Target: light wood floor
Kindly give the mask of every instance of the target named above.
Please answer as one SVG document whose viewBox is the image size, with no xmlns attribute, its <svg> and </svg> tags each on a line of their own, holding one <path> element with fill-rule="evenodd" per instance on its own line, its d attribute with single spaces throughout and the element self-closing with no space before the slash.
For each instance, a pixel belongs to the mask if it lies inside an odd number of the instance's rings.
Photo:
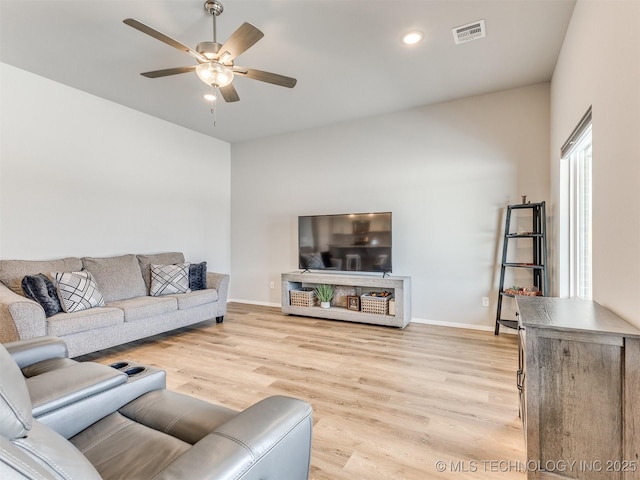
<svg viewBox="0 0 640 480">
<path fill-rule="evenodd" d="M 314 424 L 311 480 L 337 480 L 512 479 L 524 480 L 525 474 L 517 471 L 517 462 L 524 463 L 524 441 L 518 413 L 518 398 L 515 383 L 517 349 L 516 336 L 417 324 L 411 324 L 403 330 L 392 328 L 282 315 L 278 309 L 231 303 L 223 325 L 209 322 L 85 356 L 81 359 L 106 363 L 126 359 L 160 367 L 167 370 L 167 388 L 235 409 L 243 409 L 266 396 L 281 394 L 306 399 L 314 408 Z M 445 462 L 446 471 L 438 472 L 437 461 Z"/>
</svg>

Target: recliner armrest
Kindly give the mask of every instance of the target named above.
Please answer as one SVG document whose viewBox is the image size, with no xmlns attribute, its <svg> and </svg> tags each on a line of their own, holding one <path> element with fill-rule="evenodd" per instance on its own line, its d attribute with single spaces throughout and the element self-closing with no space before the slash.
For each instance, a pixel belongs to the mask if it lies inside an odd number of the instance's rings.
<svg viewBox="0 0 640 480">
<path fill-rule="evenodd" d="M 312 410 L 310 405 L 302 400 L 281 396 L 274 396 L 263 400 L 245 410 L 203 438 L 164 469 L 154 478 L 158 480 L 179 478 L 222 479 L 232 478 L 246 480 L 307 480 L 309 473 L 312 425 Z"/>
<path fill-rule="evenodd" d="M 52 336 L 45 336 L 41 337 L 15 341 L 4 344 L 4 346 L 21 369 L 39 362 L 53 358 L 68 358 L 68 350 L 64 341 L 58 337 Z"/>
<path fill-rule="evenodd" d="M 58 409 L 69 406 L 76 402 L 96 395 L 104 391 L 111 390 L 118 386 L 126 383 L 128 378 L 126 374 L 103 364 L 88 362 L 83 362 L 64 368 L 50 371 L 25 379 L 31 397 L 33 418 L 37 418 Z"/>
</svg>

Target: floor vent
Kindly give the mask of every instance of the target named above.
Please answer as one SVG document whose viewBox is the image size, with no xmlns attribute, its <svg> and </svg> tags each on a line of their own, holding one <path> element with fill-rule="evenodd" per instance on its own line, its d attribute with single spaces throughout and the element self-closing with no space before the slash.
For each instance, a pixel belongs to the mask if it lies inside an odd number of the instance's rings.
<svg viewBox="0 0 640 480">
<path fill-rule="evenodd" d="M 456 44 L 459 44 L 485 37 L 486 34 L 484 20 L 480 20 L 468 24 L 453 28 L 452 30 L 454 38 Z"/>
</svg>

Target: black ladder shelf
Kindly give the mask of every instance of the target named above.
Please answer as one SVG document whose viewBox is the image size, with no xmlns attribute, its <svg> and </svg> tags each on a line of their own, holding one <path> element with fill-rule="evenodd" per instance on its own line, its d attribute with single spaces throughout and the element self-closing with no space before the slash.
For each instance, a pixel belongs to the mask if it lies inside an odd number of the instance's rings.
<svg viewBox="0 0 640 480">
<path fill-rule="evenodd" d="M 507 206 L 499 287 L 495 328 L 495 335 L 499 335 L 500 325 L 514 329 L 518 329 L 518 321 L 501 318 L 503 297 L 514 297 L 515 295 L 506 293 L 504 289 L 505 273 L 508 268 L 531 269 L 533 280 L 533 285 L 541 292 L 543 296 L 547 296 L 548 290 L 547 261 L 546 230 L 546 222 L 545 201 L 537 203 L 528 203 L 511 205 Z M 512 240 L 530 238 L 532 243 L 531 250 L 531 262 L 507 262 L 509 246 Z M 532 222 L 531 231 L 512 233 L 510 229 L 511 227 L 512 213 L 517 210 L 531 209 Z"/>
</svg>

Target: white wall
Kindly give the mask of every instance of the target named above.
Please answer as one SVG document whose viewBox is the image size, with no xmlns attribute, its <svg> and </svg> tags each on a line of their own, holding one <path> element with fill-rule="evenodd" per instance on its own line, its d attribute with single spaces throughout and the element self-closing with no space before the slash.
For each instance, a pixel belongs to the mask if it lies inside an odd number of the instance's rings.
<svg viewBox="0 0 640 480">
<path fill-rule="evenodd" d="M 548 193 L 549 111 L 549 84 L 541 84 L 291 134 L 232 145 L 232 265 L 233 279 L 230 297 L 238 300 L 277 305 L 280 301 L 280 273 L 297 269 L 297 215 L 381 211 L 393 211 L 393 247 L 394 274 L 411 276 L 413 280 L 413 319 L 487 327 L 494 324 L 503 209 L 506 204 L 519 202 L 522 194 L 534 201 L 546 200 Z M 481 307 L 481 296 L 491 296 L 491 308 Z M 269 281 L 275 282 L 275 289 L 269 289 Z"/>
<path fill-rule="evenodd" d="M 592 104 L 593 144 L 593 294 L 595 300 L 640 327 L 640 43 L 637 36 L 640 25 L 640 1 L 595 1 L 578 0 L 565 39 L 553 77 L 551 92 L 551 187 L 553 194 L 553 211 L 558 211 L 560 184 L 559 152 L 561 147 L 587 109 Z M 557 271 L 555 275 L 558 282 L 556 293 L 564 293 L 562 282 L 567 278 Z M 560 245 L 560 238 L 557 234 L 553 240 L 557 249 Z M 553 231 L 560 231 L 557 217 Z"/>
<path fill-rule="evenodd" d="M 208 261 L 209 270 L 230 272 L 230 148 L 228 144 L 1 63 L 0 229 L 0 258 L 46 259 L 64 256 L 98 256 L 179 250 L 183 252 L 190 261 Z"/>
</svg>

